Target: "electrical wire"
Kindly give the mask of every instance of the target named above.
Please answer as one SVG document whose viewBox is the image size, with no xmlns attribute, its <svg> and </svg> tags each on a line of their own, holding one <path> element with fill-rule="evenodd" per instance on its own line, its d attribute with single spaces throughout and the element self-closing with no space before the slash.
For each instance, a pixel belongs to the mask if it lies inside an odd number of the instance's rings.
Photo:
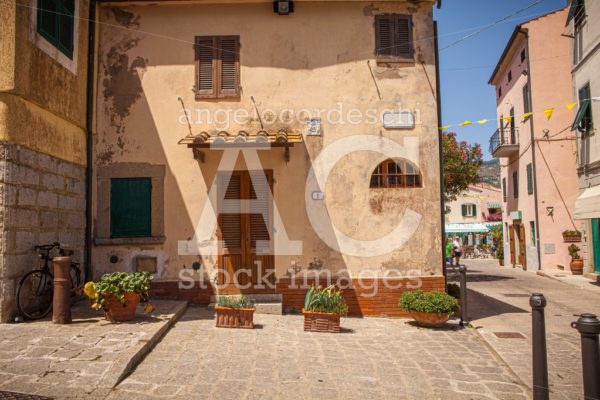
<svg viewBox="0 0 600 400">
<path fill-rule="evenodd" d="M 445 50 L 452 47 L 481 33 L 488 29 L 489 29 L 527 10 L 545 1 L 546 0 L 538 0 L 528 6 L 517 11 L 494 22 L 482 28 L 477 31 L 463 37 L 447 45 L 440 50 L 441 51 Z"/>
</svg>

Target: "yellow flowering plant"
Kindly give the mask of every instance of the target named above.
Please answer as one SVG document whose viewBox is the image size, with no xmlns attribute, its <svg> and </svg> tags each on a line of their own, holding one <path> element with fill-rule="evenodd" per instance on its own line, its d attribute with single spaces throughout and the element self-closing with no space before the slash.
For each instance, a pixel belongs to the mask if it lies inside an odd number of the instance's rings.
<svg viewBox="0 0 600 400">
<path fill-rule="evenodd" d="M 153 312 L 153 307 L 149 302 L 149 292 L 150 286 L 153 276 L 147 272 L 128 273 L 124 272 L 116 272 L 103 275 L 98 282 L 91 282 L 86 283 L 83 290 L 86 296 L 90 298 L 92 308 L 99 310 L 105 306 L 106 296 L 111 295 L 117 298 L 123 305 L 125 301 L 125 293 L 139 293 L 141 296 L 141 302 L 146 304 L 144 306 L 144 311 L 148 313 Z"/>
</svg>

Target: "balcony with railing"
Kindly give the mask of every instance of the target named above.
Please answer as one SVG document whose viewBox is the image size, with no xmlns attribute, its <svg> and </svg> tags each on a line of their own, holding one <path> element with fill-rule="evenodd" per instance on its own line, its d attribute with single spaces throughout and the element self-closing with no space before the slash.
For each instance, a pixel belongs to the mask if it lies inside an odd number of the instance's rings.
<svg viewBox="0 0 600 400">
<path fill-rule="evenodd" d="M 507 157 L 519 152 L 518 133 L 518 127 L 507 127 L 503 129 L 497 129 L 492 135 L 490 139 L 490 145 L 489 150 L 492 156 L 496 158 Z"/>
</svg>

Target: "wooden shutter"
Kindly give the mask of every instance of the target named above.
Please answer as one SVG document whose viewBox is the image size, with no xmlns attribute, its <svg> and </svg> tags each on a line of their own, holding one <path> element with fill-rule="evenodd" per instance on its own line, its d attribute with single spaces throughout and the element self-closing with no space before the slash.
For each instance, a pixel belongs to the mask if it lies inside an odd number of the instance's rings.
<svg viewBox="0 0 600 400">
<path fill-rule="evenodd" d="M 270 229 L 271 221 L 269 201 L 270 186 L 267 175 L 266 179 L 262 171 L 255 173 L 250 173 L 249 186 L 250 199 L 255 200 L 250 203 L 249 226 L 250 244 L 252 248 L 256 248 L 256 241 L 270 241 Z M 266 222 L 263 216 L 263 212 L 267 217 Z"/>
<path fill-rule="evenodd" d="M 72 58 L 74 35 L 74 0 L 61 0 L 58 17 L 58 28 L 59 26 L 58 45 L 59 49 L 68 56 Z"/>
<path fill-rule="evenodd" d="M 239 36 L 227 36 L 219 38 L 219 51 L 218 70 L 220 75 L 219 78 L 219 90 L 218 97 L 237 97 L 239 94 Z"/>
<path fill-rule="evenodd" d="M 519 194 L 518 187 L 518 173 L 515 171 L 512 176 L 513 178 L 513 194 L 514 198 L 518 198 Z"/>
<path fill-rule="evenodd" d="M 196 63 L 196 98 L 207 98 L 216 97 L 216 74 L 217 44 L 215 38 L 211 37 L 196 37 L 195 45 Z"/>
<path fill-rule="evenodd" d="M 221 212 L 220 219 L 221 239 L 225 248 L 236 249 L 242 248 L 242 218 L 240 206 L 240 201 L 234 202 L 227 202 L 220 207 Z M 242 189 L 241 176 L 238 172 L 231 175 L 224 197 L 227 200 L 240 200 L 242 197 Z M 228 175 L 223 175 L 220 179 L 223 188 L 227 182 Z"/>
<path fill-rule="evenodd" d="M 412 19 L 410 15 L 396 14 L 383 14 L 375 16 L 376 48 L 376 55 L 379 60 L 384 61 L 393 61 L 407 59 L 413 58 Z"/>
<path fill-rule="evenodd" d="M 151 236 L 151 178 L 120 178 L 111 180 L 110 223 L 111 237 L 147 237 Z"/>
<path fill-rule="evenodd" d="M 394 28 L 393 19 L 391 14 L 375 15 L 376 31 L 376 53 L 377 57 L 388 58 L 394 56 Z"/>
<path fill-rule="evenodd" d="M 533 192 L 533 176 L 532 165 L 533 164 L 529 163 L 526 168 L 527 174 L 527 188 L 528 194 L 532 194 Z"/>
<path fill-rule="evenodd" d="M 468 205 L 464 204 L 462 206 L 461 204 L 462 212 L 462 217 L 467 216 L 467 206 Z"/>
<path fill-rule="evenodd" d="M 412 58 L 412 28 L 411 17 L 407 15 L 395 15 L 395 55 L 400 58 Z"/>
</svg>

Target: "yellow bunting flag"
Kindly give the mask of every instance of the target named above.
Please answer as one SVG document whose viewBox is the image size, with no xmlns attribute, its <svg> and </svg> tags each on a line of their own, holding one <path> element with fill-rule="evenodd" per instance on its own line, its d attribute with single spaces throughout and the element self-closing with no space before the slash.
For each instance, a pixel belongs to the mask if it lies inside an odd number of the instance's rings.
<svg viewBox="0 0 600 400">
<path fill-rule="evenodd" d="M 548 108 L 544 110 L 544 114 L 546 115 L 547 120 L 550 120 L 552 116 L 554 109 L 555 108 Z"/>
<path fill-rule="evenodd" d="M 512 121 L 512 117 L 510 116 L 507 116 L 503 117 L 500 119 L 506 121 L 509 125 Z"/>
<path fill-rule="evenodd" d="M 573 102 L 568 104 L 567 103 L 566 108 L 570 110 L 574 108 L 578 103 L 579 102 Z"/>
<path fill-rule="evenodd" d="M 449 129 L 450 127 L 450 125 L 445 125 L 447 126 L 442 126 L 439 128 L 443 131 L 445 131 Z"/>
<path fill-rule="evenodd" d="M 487 119 L 483 119 L 478 121 L 477 120 L 478 124 L 482 125 L 487 123 L 488 121 Z"/>
<path fill-rule="evenodd" d="M 528 112 L 523 114 L 522 115 L 523 119 L 526 119 L 532 116 L 533 114 L 533 112 Z"/>
<path fill-rule="evenodd" d="M 457 125 L 461 126 L 465 126 L 473 124 L 472 123 L 471 121 L 467 120 L 466 120 L 461 123 Z"/>
</svg>

